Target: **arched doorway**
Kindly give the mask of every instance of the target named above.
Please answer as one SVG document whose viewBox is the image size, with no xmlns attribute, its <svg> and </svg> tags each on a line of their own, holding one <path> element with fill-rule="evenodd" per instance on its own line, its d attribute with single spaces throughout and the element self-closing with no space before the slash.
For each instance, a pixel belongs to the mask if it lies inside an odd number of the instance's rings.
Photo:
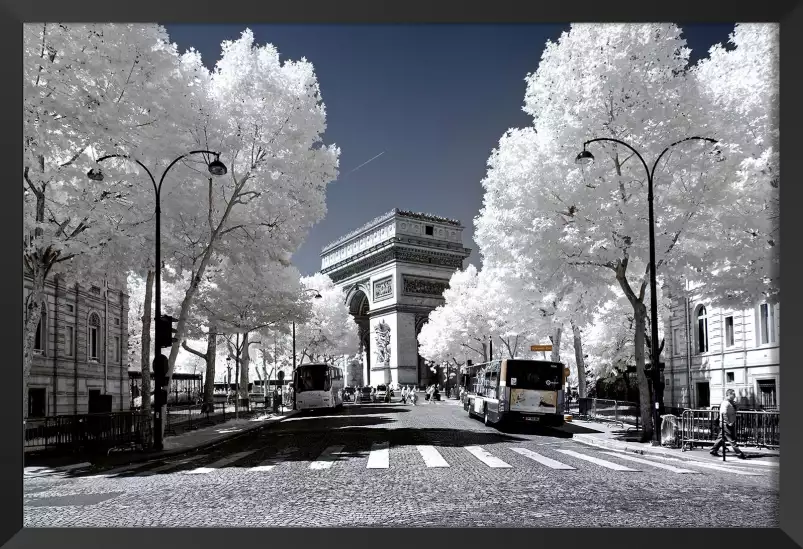
<svg viewBox="0 0 803 549">
<path fill-rule="evenodd" d="M 371 384 L 370 376 L 371 358 L 370 331 L 369 316 L 369 301 L 367 296 L 364 291 L 357 289 L 351 296 L 348 304 L 350 313 L 353 317 L 358 326 L 359 350 L 359 354 L 362 364 L 362 372 L 359 380 L 355 380 L 351 382 L 357 385 L 366 386 Z"/>
</svg>

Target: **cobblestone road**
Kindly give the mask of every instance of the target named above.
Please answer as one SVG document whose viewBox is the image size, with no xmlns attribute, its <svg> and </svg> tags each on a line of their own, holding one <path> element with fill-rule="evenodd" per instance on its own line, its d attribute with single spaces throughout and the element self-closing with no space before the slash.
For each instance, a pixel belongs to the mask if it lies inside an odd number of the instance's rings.
<svg viewBox="0 0 803 549">
<path fill-rule="evenodd" d="M 568 434 L 549 429 L 499 431 L 470 418 L 460 405 L 441 402 L 413 407 L 395 403 L 346 406 L 341 412 L 299 415 L 254 434 L 201 453 L 123 469 L 57 472 L 27 469 L 24 484 L 24 522 L 26 527 L 175 526 L 616 526 L 779 527 L 778 469 L 734 461 L 722 466 L 605 451 L 573 442 Z"/>
</svg>

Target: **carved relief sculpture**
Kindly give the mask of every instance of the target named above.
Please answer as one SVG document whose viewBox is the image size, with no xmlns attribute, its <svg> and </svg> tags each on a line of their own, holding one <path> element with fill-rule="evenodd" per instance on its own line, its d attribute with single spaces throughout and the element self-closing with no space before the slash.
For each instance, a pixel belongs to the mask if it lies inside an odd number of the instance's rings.
<svg viewBox="0 0 803 549">
<path fill-rule="evenodd" d="M 374 301 L 380 301 L 392 297 L 393 293 L 392 277 L 387 277 L 374 282 L 373 291 Z"/>
<path fill-rule="evenodd" d="M 441 280 L 429 278 L 409 277 L 404 275 L 403 280 L 403 290 L 405 294 L 418 295 L 442 296 L 443 292 L 448 288 L 448 282 Z"/>
<path fill-rule="evenodd" d="M 391 328 L 383 319 L 377 326 L 375 331 L 376 337 L 378 363 L 388 367 L 390 363 L 390 356 L 391 352 L 390 345 L 390 334 Z"/>
</svg>

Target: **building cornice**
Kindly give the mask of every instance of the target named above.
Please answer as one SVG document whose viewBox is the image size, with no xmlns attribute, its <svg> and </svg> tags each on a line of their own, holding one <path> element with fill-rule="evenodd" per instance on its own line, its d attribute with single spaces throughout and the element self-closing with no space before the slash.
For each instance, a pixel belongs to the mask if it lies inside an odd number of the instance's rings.
<svg viewBox="0 0 803 549">
<path fill-rule="evenodd" d="M 464 259 L 470 254 L 470 250 L 465 248 L 460 250 L 440 251 L 429 248 L 415 248 L 398 245 L 393 238 L 346 260 L 321 270 L 321 274 L 327 274 L 336 283 L 366 271 L 373 270 L 392 262 L 445 268 L 455 270 L 462 269 Z"/>
<path fill-rule="evenodd" d="M 403 210 L 397 208 L 375 218 L 367 223 L 335 240 L 322 248 L 321 255 L 322 257 L 329 251 L 353 238 L 378 226 L 383 223 L 395 218 L 402 218 L 439 223 L 455 227 L 460 229 L 464 228 L 458 220 L 438 216 L 430 214 Z"/>
</svg>

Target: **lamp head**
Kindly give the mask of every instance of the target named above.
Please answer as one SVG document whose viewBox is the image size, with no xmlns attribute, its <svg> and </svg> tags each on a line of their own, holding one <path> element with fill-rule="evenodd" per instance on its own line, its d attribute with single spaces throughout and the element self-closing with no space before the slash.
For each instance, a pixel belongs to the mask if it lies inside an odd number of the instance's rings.
<svg viewBox="0 0 803 549">
<path fill-rule="evenodd" d="M 588 151 L 584 149 L 581 153 L 578 154 L 575 160 L 576 164 L 583 165 L 587 165 L 591 164 L 594 160 L 594 156 Z"/>
<path fill-rule="evenodd" d="M 97 182 L 103 181 L 104 177 L 104 176 L 102 172 L 99 168 L 97 170 L 93 168 L 87 172 L 87 176 L 90 180 L 95 181 L 99 181 Z"/>
<path fill-rule="evenodd" d="M 224 163 L 220 161 L 219 156 L 208 165 L 208 170 L 212 175 L 219 176 L 227 174 L 227 168 Z"/>
<path fill-rule="evenodd" d="M 320 293 L 316 292 L 315 299 L 321 299 L 322 297 L 322 295 Z"/>
</svg>

